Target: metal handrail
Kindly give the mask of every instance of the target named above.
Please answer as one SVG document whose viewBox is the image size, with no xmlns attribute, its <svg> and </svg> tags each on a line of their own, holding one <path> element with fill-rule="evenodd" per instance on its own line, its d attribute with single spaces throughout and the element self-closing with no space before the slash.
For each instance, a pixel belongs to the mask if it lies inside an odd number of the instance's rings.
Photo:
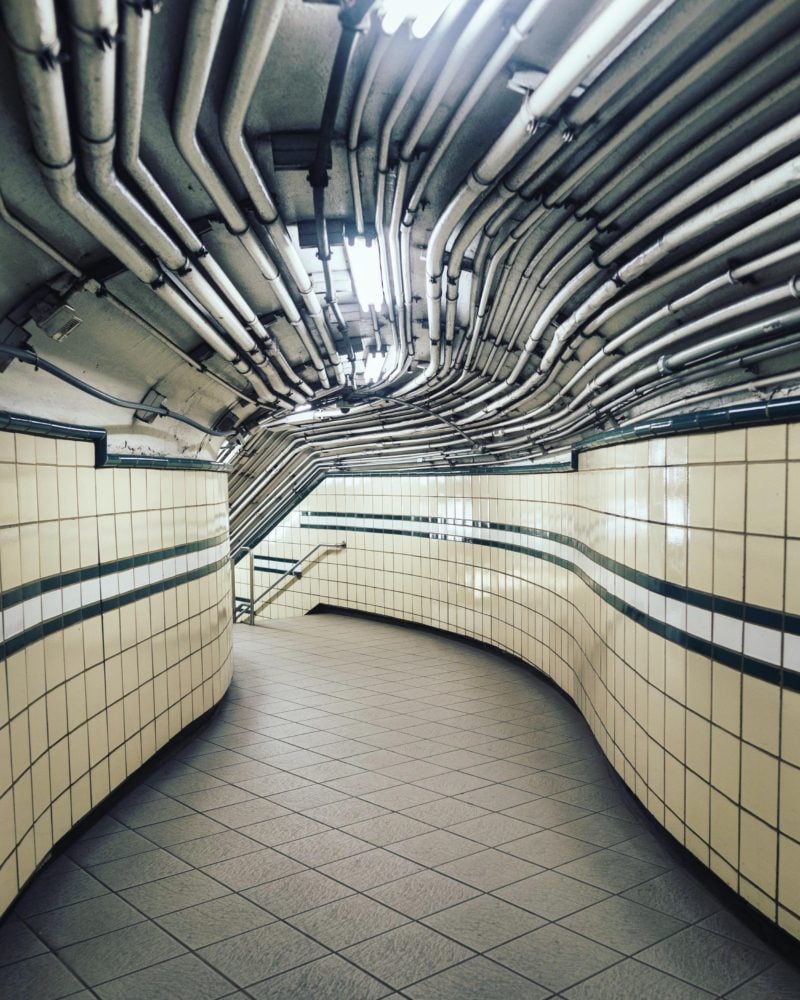
<svg viewBox="0 0 800 1000">
<path fill-rule="evenodd" d="M 235 598 L 242 602 L 240 606 L 234 613 L 234 620 L 238 622 L 246 612 L 249 616 L 249 624 L 253 626 L 256 613 L 268 602 L 263 599 L 274 590 L 285 580 L 290 577 L 298 579 L 303 577 L 299 567 L 317 552 L 324 549 L 346 549 L 346 540 L 338 543 L 320 543 L 306 553 L 297 560 L 284 572 L 279 576 L 256 598 L 251 597 L 249 601 L 243 598 Z M 252 594 L 252 578 L 251 574 L 251 596 Z"/>
</svg>

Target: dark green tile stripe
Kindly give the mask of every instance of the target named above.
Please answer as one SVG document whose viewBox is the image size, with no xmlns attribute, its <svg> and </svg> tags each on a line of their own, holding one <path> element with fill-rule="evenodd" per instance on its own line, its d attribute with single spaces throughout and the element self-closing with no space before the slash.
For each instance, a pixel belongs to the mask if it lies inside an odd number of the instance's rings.
<svg viewBox="0 0 800 1000">
<path fill-rule="evenodd" d="M 651 616 L 612 594 L 594 580 L 572 561 L 537 548 L 451 534 L 446 532 L 414 531 L 385 528 L 368 528 L 355 525 L 351 527 L 323 523 L 303 526 L 322 530 L 348 530 L 379 534 L 388 534 L 439 540 L 456 541 L 514 552 L 548 562 L 572 572 L 596 594 L 622 614 L 651 631 L 683 647 L 759 679 L 800 691 L 800 673 L 783 669 L 703 639 Z M 447 524 L 447 519 L 416 516 L 358 514 L 335 512 L 301 512 L 310 516 L 329 516 L 394 521 L 420 521 Z M 540 531 L 537 536 L 562 540 L 576 548 L 584 544 L 557 534 Z M 745 617 L 744 609 L 758 614 L 768 610 L 742 605 L 738 618 L 742 620 L 759 620 Z M 694 592 L 703 596 L 705 602 L 696 605 L 711 610 L 713 595 Z M 537 535 L 537 529 L 523 529 L 507 525 L 506 530 L 519 531 L 528 535 Z M 499 529 L 503 526 L 487 522 L 461 522 Z M 585 546 L 580 549 L 592 557 L 593 550 Z M 779 615 L 781 632 L 785 616 Z"/>
<path fill-rule="evenodd" d="M 83 606 L 65 614 L 47 620 L 11 638 L 0 644 L 0 659 L 5 659 L 34 642 L 77 623 L 130 604 L 147 597 L 159 594 L 171 589 L 191 582 L 216 572 L 229 564 L 229 557 L 223 557 L 212 564 L 111 597 L 102 599 L 90 605 Z"/>
<path fill-rule="evenodd" d="M 6 609 L 39 595 L 61 589 L 82 582 L 126 571 L 172 558 L 202 551 L 223 543 L 227 537 L 227 533 L 221 533 L 213 537 L 117 560 L 114 560 L 43 578 L 0 593 L 0 610 Z"/>
<path fill-rule="evenodd" d="M 574 537 L 555 532 L 505 523 L 456 518 L 428 517 L 420 515 L 368 514 L 326 511 L 303 511 L 301 516 L 358 519 L 369 518 L 388 522 L 401 521 L 485 529 L 518 533 L 528 537 L 545 539 L 567 546 L 584 555 L 602 568 L 655 594 L 706 610 L 712 610 L 735 619 L 761 625 L 768 628 L 800 634 L 800 616 L 785 615 L 775 610 L 718 597 L 710 593 L 679 585 L 636 570 L 622 563 L 603 555 Z M 478 540 L 442 531 L 429 536 L 447 540 L 476 542 Z M 509 548 L 508 543 L 482 541 L 482 544 L 495 545 L 502 548 Z M 414 533 L 421 537 L 428 537 L 425 532 Z"/>
</svg>

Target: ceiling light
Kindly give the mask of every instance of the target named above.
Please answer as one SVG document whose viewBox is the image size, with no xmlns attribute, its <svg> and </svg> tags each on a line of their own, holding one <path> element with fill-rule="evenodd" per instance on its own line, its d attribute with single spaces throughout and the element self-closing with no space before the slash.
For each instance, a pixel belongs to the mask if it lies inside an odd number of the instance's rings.
<svg viewBox="0 0 800 1000">
<path fill-rule="evenodd" d="M 382 18 L 381 24 L 384 31 L 390 35 L 397 31 L 401 24 L 407 20 L 411 21 L 412 27 L 412 34 L 417 38 L 422 38 L 429 32 L 452 0 L 382 0 L 380 7 Z"/>
<path fill-rule="evenodd" d="M 378 247 L 376 241 L 368 242 L 364 237 L 356 237 L 352 243 L 345 242 L 345 247 L 353 289 L 363 312 L 368 312 L 371 306 L 380 312 L 384 301 L 383 288 Z"/>
</svg>

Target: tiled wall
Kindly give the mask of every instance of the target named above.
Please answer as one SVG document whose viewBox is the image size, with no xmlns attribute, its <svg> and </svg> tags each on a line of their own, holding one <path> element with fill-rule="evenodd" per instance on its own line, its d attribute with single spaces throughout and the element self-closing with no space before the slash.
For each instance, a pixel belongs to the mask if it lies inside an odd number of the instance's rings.
<svg viewBox="0 0 800 1000">
<path fill-rule="evenodd" d="M 93 446 L 79 442 L 0 432 L 0 880 L 0 916 L 55 842 L 169 739 L 220 699 L 230 680 L 230 571 L 227 525 L 227 480 L 220 473 L 133 468 L 95 469 Z"/>
<path fill-rule="evenodd" d="M 521 656 L 553 678 L 578 704 L 612 763 L 638 798 L 677 839 L 755 907 L 800 938 L 800 426 L 772 426 L 614 446 L 581 454 L 579 472 L 531 475 L 335 478 L 322 483 L 258 549 L 272 557 L 298 556 L 320 541 L 347 540 L 347 550 L 330 552 L 263 610 L 262 617 L 301 614 L 320 602 L 401 617 L 475 637 Z M 246 560 L 237 568 L 237 593 L 247 594 Z M 274 576 L 258 572 L 257 584 L 263 588 Z"/>
</svg>

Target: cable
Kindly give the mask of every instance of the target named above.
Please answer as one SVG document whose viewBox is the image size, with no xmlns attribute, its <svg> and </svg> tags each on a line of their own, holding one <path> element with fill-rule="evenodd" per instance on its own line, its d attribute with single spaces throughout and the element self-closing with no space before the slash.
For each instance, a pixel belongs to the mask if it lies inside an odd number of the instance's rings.
<svg viewBox="0 0 800 1000">
<path fill-rule="evenodd" d="M 41 370 L 45 371 L 64 382 L 102 401 L 122 408 L 153 413 L 158 416 L 169 417 L 194 428 L 206 435 L 217 437 L 228 437 L 232 431 L 216 430 L 200 423 L 187 416 L 179 414 L 162 405 L 157 405 L 120 399 L 92 386 L 52 363 L 40 357 L 35 351 L 0 345 L 0 353 Z"/>
</svg>

